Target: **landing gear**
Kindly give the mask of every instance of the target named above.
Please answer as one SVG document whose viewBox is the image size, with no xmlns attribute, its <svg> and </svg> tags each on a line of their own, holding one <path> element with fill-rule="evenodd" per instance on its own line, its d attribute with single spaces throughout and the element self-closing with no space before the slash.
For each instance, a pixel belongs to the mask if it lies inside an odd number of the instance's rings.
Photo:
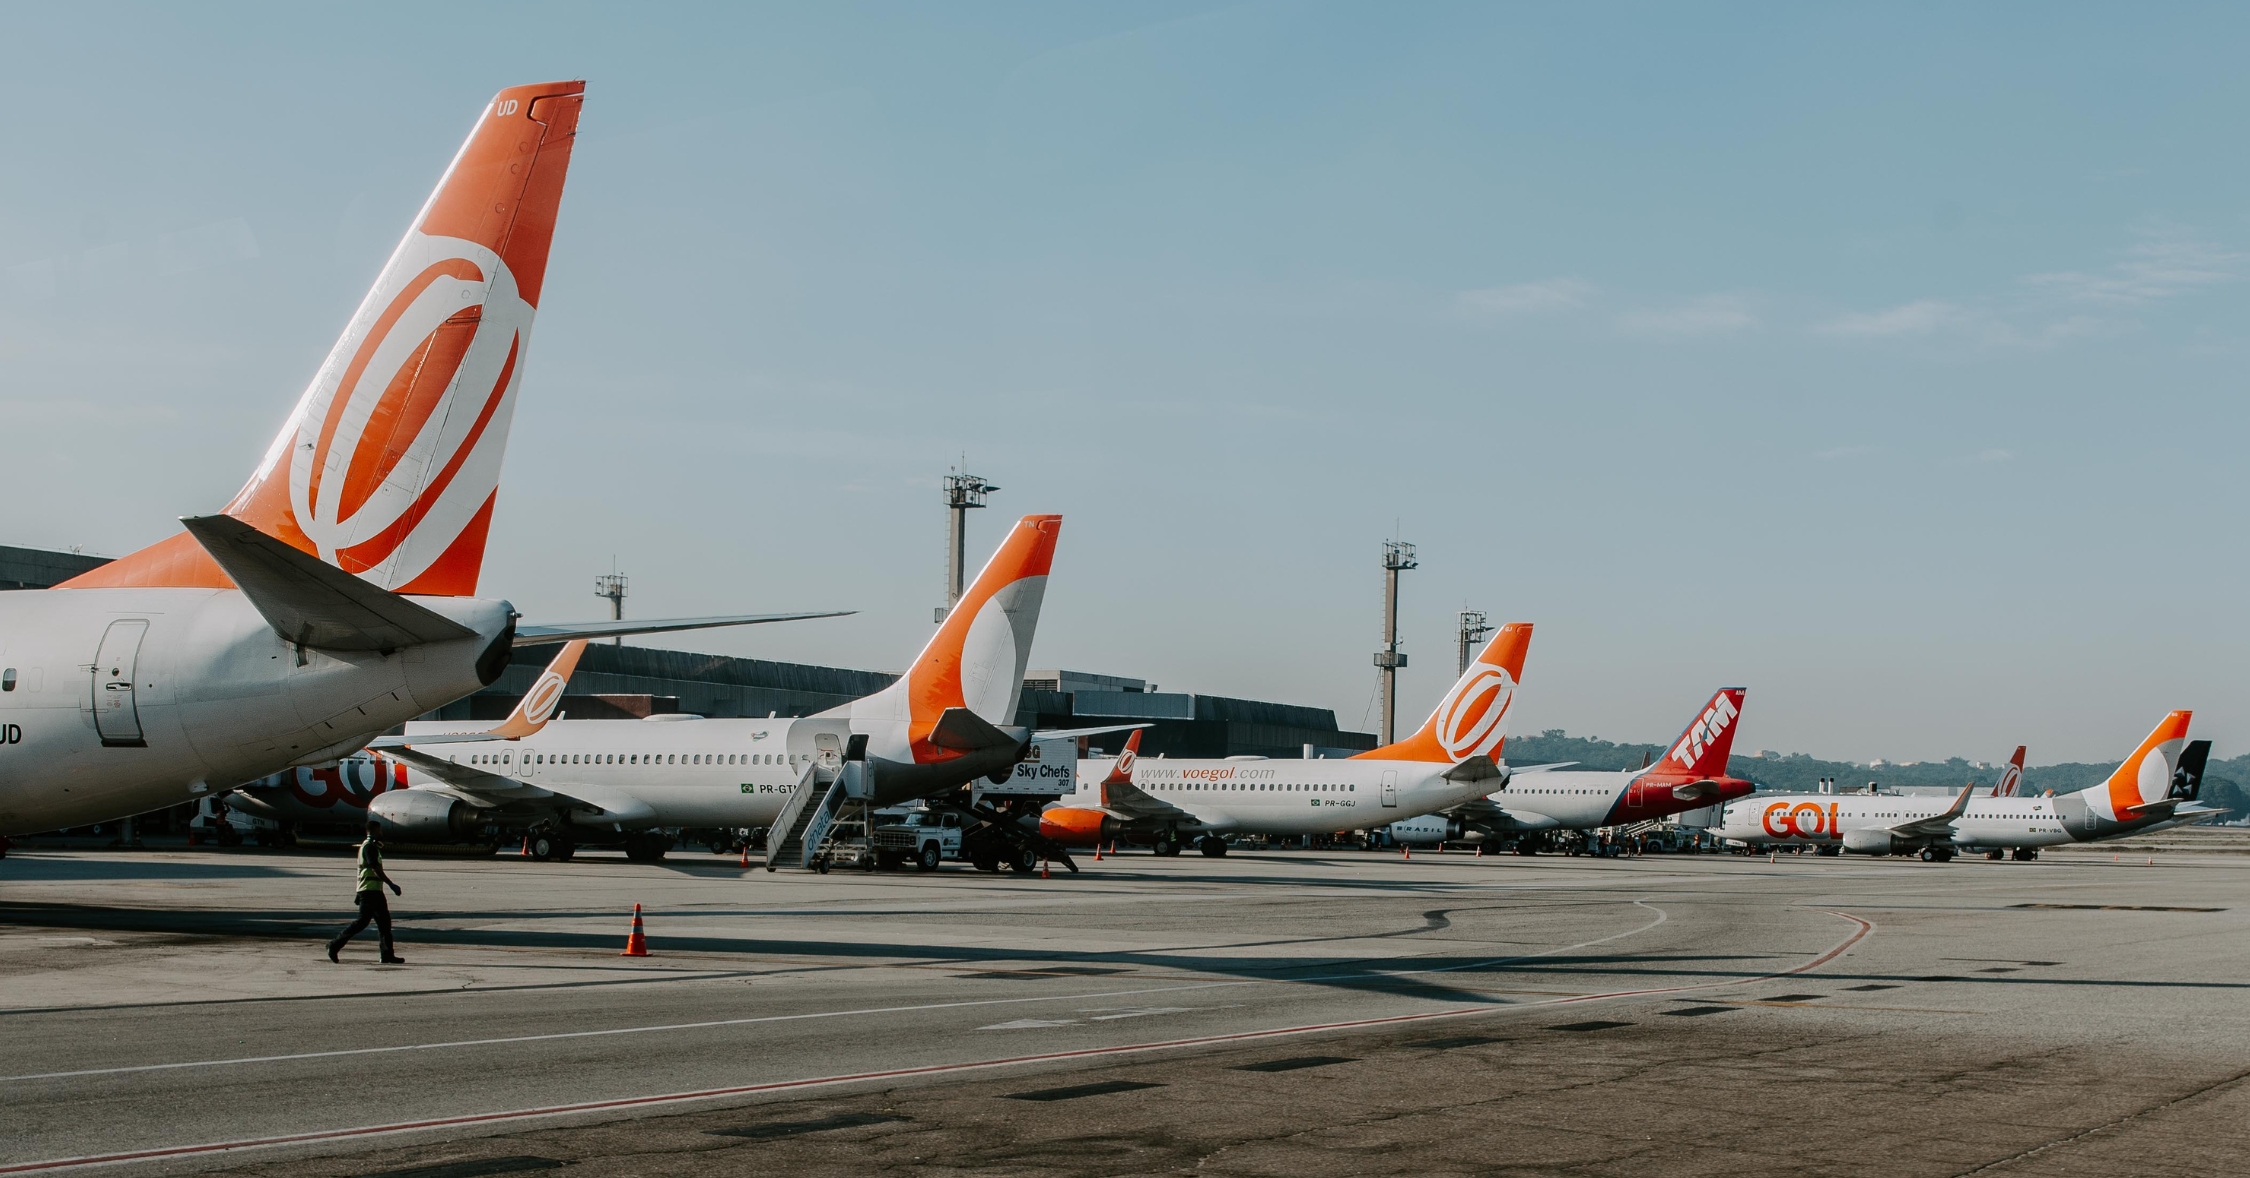
<svg viewBox="0 0 2250 1178">
<path fill-rule="evenodd" d="M 1951 847 L 1930 846 L 1922 849 L 1919 856 L 1923 862 L 1946 862 L 1954 858 L 1955 852 Z"/>
<path fill-rule="evenodd" d="M 660 833 L 651 831 L 630 835 L 625 842 L 625 852 L 629 861 L 645 863 L 660 862 L 671 847 L 670 839 Z"/>
<path fill-rule="evenodd" d="M 1159 856 L 1176 856 L 1180 854 L 1183 845 L 1176 831 L 1167 831 L 1152 846 L 1153 853 Z"/>
<path fill-rule="evenodd" d="M 2003 860 L 2006 856 L 2006 852 L 2000 849 L 1994 849 L 1986 852 L 1984 857 L 1989 860 L 1994 861 Z"/>
<path fill-rule="evenodd" d="M 1227 853 L 1228 848 L 1224 840 L 1214 835 L 1207 835 L 1198 840 L 1198 848 L 1204 856 L 1213 858 L 1224 857 Z"/>
<path fill-rule="evenodd" d="M 529 842 L 532 858 L 538 861 L 568 861 L 573 857 L 575 850 L 573 842 L 565 835 L 553 830 L 541 830 L 530 833 Z"/>
<path fill-rule="evenodd" d="M 2039 856 L 2039 849 L 2034 847 L 2015 848 L 2012 853 L 2012 858 L 2019 861 L 2025 861 L 2036 860 Z"/>
</svg>

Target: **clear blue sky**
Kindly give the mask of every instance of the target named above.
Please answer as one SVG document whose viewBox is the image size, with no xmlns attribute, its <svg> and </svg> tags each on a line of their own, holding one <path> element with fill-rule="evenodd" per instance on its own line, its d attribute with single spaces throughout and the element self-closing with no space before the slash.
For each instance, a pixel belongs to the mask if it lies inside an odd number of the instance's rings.
<svg viewBox="0 0 2250 1178">
<path fill-rule="evenodd" d="M 1370 726 L 1381 540 L 1396 528 L 1424 557 L 1406 586 L 1404 710 L 1418 718 L 1451 679 L 1454 610 L 1537 621 L 1518 725 L 1660 741 L 1717 685 L 1748 685 L 1743 745 L 1861 758 L 1999 757 L 2026 741 L 2035 762 L 2118 757 L 2169 707 L 2190 707 L 2227 756 L 2250 734 L 2242 539 L 2250 218 L 2250 10 L 2239 6 L 1083 5 L 725 7 L 10 5 L 0 86 L 0 410 L 8 471 L 3 542 L 131 551 L 237 489 L 484 101 L 503 84 L 585 76 L 590 90 L 487 562 L 486 586 L 542 620 L 598 616 L 590 579 L 620 561 L 638 614 L 854 606 L 857 618 L 694 639 L 703 649 L 895 669 L 924 636 L 944 585 L 937 480 L 958 456 L 1005 488 L 971 530 L 981 557 L 1013 513 L 1060 510 L 1068 519 L 1033 663 L 1136 675 L 1179 689 L 1330 705 L 1347 727 Z"/>
</svg>

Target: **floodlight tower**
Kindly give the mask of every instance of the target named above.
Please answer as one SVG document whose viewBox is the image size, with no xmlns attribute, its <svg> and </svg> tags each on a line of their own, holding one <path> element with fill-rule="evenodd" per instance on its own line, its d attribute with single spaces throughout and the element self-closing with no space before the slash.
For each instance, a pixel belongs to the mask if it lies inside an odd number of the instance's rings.
<svg viewBox="0 0 2250 1178">
<path fill-rule="evenodd" d="M 935 611 L 935 621 L 942 623 L 959 600 L 965 588 L 965 523 L 967 510 L 986 507 L 985 496 L 1002 488 L 986 482 L 981 476 L 966 473 L 963 467 L 954 467 L 944 480 L 949 517 L 948 564 L 948 602 Z"/>
<path fill-rule="evenodd" d="M 1398 603 L 1398 576 L 1401 571 L 1418 567 L 1415 545 L 1401 541 L 1384 541 L 1382 563 L 1385 573 L 1385 616 L 1384 633 L 1385 649 L 1374 654 L 1374 664 L 1379 670 L 1381 689 L 1381 744 L 1388 745 L 1395 740 L 1395 678 L 1397 670 L 1407 665 L 1408 657 L 1400 651 L 1397 629 Z"/>
<path fill-rule="evenodd" d="M 1484 611 L 1464 610 L 1459 615 L 1459 625 L 1457 637 L 1457 676 L 1465 674 L 1471 660 L 1483 641 L 1493 630 Z"/>
<path fill-rule="evenodd" d="M 612 603 L 613 620 L 622 620 L 622 611 L 623 601 L 627 595 L 628 579 L 623 573 L 613 573 L 596 577 L 596 595 L 607 599 Z M 623 637 L 613 637 L 613 645 L 621 646 Z"/>
</svg>

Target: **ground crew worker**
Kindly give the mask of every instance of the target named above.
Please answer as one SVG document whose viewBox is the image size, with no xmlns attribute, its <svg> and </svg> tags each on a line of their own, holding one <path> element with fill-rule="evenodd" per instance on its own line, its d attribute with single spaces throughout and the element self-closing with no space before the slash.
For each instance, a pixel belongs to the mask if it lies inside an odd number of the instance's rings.
<svg viewBox="0 0 2250 1178">
<path fill-rule="evenodd" d="M 394 952 L 391 915 L 381 887 L 387 885 L 395 895 L 403 895 L 401 887 L 384 872 L 378 837 L 381 825 L 371 819 L 366 826 L 366 838 L 358 849 L 356 902 L 358 907 L 358 918 L 338 937 L 327 944 L 327 954 L 332 962 L 338 962 L 340 950 L 372 922 L 379 931 L 381 964 L 405 964 Z"/>
</svg>

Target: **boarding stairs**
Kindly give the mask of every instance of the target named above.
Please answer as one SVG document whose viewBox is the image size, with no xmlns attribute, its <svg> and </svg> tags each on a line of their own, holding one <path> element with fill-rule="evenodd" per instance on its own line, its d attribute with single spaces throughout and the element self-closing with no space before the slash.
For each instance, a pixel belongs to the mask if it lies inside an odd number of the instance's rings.
<svg viewBox="0 0 2250 1178">
<path fill-rule="evenodd" d="M 870 776 L 864 760 L 848 760 L 829 770 L 817 760 L 809 764 L 776 819 L 768 834 L 765 866 L 770 872 L 785 864 L 797 868 L 811 868 L 825 847 L 849 798 L 864 798 Z"/>
</svg>

